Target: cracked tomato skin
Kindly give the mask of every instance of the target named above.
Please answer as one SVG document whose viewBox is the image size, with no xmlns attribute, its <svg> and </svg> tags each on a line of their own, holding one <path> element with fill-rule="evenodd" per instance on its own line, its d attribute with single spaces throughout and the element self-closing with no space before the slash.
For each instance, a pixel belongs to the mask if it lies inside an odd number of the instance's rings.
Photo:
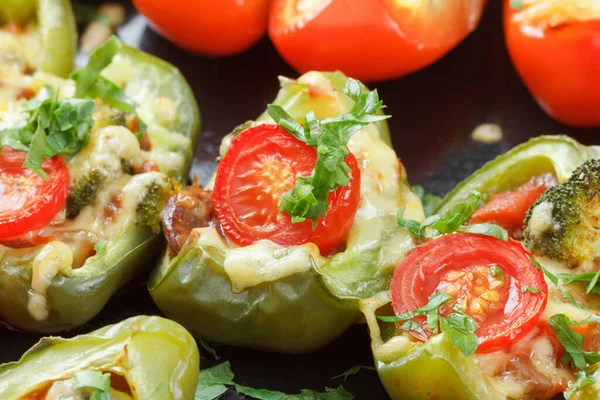
<svg viewBox="0 0 600 400">
<path fill-rule="evenodd" d="M 273 0 L 269 20 L 269 36 L 282 57 L 298 71 L 320 70 L 327 71 L 340 70 L 348 75 L 366 82 L 379 81 L 399 77 L 426 67 L 436 61 L 452 49 L 476 28 L 485 4 L 485 0 L 446 0 L 442 2 L 421 2 L 415 5 L 402 4 L 397 0 L 318 0 L 309 2 L 296 0 Z"/>
<path fill-rule="evenodd" d="M 253 46 L 263 37 L 267 30 L 267 24 L 269 0 L 180 0 L 176 1 L 156 0 L 134 0 L 134 4 L 138 11 L 148 18 L 154 28 L 168 39 L 185 49 L 194 52 L 216 56 L 228 56 L 243 52 Z"/>
<path fill-rule="evenodd" d="M 504 9 L 504 28 L 507 47 L 514 65 L 532 95 L 543 110 L 554 119 L 566 125 L 581 127 L 600 127 L 600 61 L 600 19 L 567 22 L 554 27 L 540 27 L 524 22 L 515 22 L 513 19 L 517 11 L 512 8 L 509 0 L 505 0 Z"/>
</svg>

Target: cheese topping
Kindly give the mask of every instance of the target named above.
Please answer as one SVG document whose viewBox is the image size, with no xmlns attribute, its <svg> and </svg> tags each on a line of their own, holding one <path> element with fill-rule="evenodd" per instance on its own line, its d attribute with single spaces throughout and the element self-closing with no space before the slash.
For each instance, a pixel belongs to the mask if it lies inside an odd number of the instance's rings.
<svg viewBox="0 0 600 400">
<path fill-rule="evenodd" d="M 32 266 L 32 281 L 31 286 L 32 292 L 29 293 L 29 297 L 28 310 L 32 317 L 38 320 L 43 320 L 48 317 L 47 298 L 46 299 L 47 290 L 53 279 L 59 272 L 65 275 L 69 275 L 73 261 L 73 253 L 70 247 L 63 243 L 58 241 L 54 241 L 45 245 L 34 258 Z"/>
<path fill-rule="evenodd" d="M 224 264 L 224 268 L 231 280 L 233 293 L 241 293 L 245 288 L 255 286 L 263 282 L 274 281 L 298 273 L 306 271 L 312 267 L 313 260 L 321 258 L 317 247 L 311 243 L 306 245 L 289 247 L 282 247 L 268 241 L 260 241 L 251 245 L 227 250 Z"/>
</svg>

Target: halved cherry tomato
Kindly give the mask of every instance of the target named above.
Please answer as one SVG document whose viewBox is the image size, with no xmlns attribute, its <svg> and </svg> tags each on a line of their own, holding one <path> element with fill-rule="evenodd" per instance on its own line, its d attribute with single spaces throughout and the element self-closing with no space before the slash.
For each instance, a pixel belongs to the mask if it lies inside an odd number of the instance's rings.
<svg viewBox="0 0 600 400">
<path fill-rule="evenodd" d="M 325 217 L 319 219 L 314 232 L 310 220 L 299 223 L 292 223 L 290 216 L 279 211 L 279 203 L 283 195 L 294 187 L 298 176 L 310 176 L 316 163 L 317 155 L 314 148 L 296 139 L 278 125 L 262 124 L 244 131 L 232 141 L 229 149 L 219 164 L 216 175 L 213 200 L 217 217 L 227 235 L 237 244 L 246 245 L 265 239 L 284 246 L 296 245 L 311 242 L 318 246 L 322 254 L 328 254 L 346 239 L 352 225 L 360 200 L 360 171 L 355 157 L 350 153 L 345 160 L 351 169 L 349 183 L 330 193 L 328 199 L 328 209 Z"/>
<path fill-rule="evenodd" d="M 600 57 L 600 19 L 590 10 L 590 19 L 586 19 L 586 1 L 576 5 L 549 0 L 539 0 L 523 6 L 523 10 L 515 10 L 510 5 L 510 0 L 505 0 L 504 9 L 504 27 L 507 46 L 514 65 L 531 93 L 542 109 L 552 117 L 564 124 L 582 127 L 600 126 Z"/>
<path fill-rule="evenodd" d="M 269 35 L 275 46 L 284 59 L 299 71 L 320 70 L 327 71 L 340 70 L 349 76 L 365 81 L 378 81 L 398 77 L 418 70 L 436 61 L 453 48 L 477 27 L 486 0 L 402 1 L 390 0 L 274 0 L 271 7 L 269 22 Z"/>
<path fill-rule="evenodd" d="M 245 51 L 259 41 L 267 31 L 269 0 L 178 0 L 174 1 L 160 0 L 134 0 L 133 2 L 139 12 L 149 19 L 152 25 L 156 29 L 168 39 L 187 50 L 210 55 L 221 56 L 233 55 Z"/>
<path fill-rule="evenodd" d="M 457 304 L 480 325 L 476 333 L 479 339 L 478 352 L 483 353 L 505 348 L 535 327 L 546 305 L 548 293 L 548 288 L 542 272 L 536 268 L 528 258 L 529 254 L 521 244 L 511 239 L 506 242 L 490 236 L 472 234 L 456 233 L 435 239 L 416 249 L 397 267 L 390 287 L 393 307 L 396 314 L 401 314 L 418 308 L 426 304 L 429 296 L 439 291 L 443 291 L 455 298 L 454 303 L 442 306 L 441 315 L 451 313 L 451 307 Z M 492 266 L 501 268 L 503 277 L 493 273 Z M 414 336 L 421 340 L 427 339 L 412 331 Z M 529 287 L 540 292 L 534 293 L 523 289 Z M 425 321 L 421 319 L 420 323 L 426 328 Z"/>
<path fill-rule="evenodd" d="M 522 228 L 528 210 L 542 194 L 550 187 L 558 183 L 556 179 L 551 173 L 548 173 L 534 178 L 515 190 L 498 193 L 491 196 L 488 202 L 474 213 L 469 222 L 473 224 L 487 222 L 499 225 L 506 229 L 512 236 Z"/>
<path fill-rule="evenodd" d="M 65 164 L 59 156 L 44 160 L 42 167 L 49 177 L 45 180 L 31 170 L 22 167 L 27 154 L 4 147 L 0 154 L 0 239 L 7 239 L 21 235 L 33 230 L 41 228 L 49 224 L 60 210 L 64 207 L 67 199 L 70 181 L 69 173 Z"/>
</svg>

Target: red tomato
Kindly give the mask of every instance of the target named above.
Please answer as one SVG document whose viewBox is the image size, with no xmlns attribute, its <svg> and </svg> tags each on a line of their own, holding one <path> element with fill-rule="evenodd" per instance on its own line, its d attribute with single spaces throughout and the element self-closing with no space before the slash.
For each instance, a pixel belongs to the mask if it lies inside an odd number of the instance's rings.
<svg viewBox="0 0 600 400">
<path fill-rule="evenodd" d="M 550 172 L 539 177 L 535 177 L 514 191 L 509 191 L 498 193 L 490 197 L 487 203 L 473 214 L 469 222 L 473 224 L 485 222 L 493 223 L 504 227 L 511 235 L 518 231 L 522 228 L 527 212 L 539 197 L 543 193 L 550 187 L 557 184 L 557 180 Z"/>
<path fill-rule="evenodd" d="M 259 41 L 267 31 L 269 0 L 178 0 L 174 1 L 158 0 L 133 0 L 137 10 L 149 19 L 153 27 L 168 39 L 187 50 L 200 53 L 218 56 L 232 55 L 245 51 Z"/>
<path fill-rule="evenodd" d="M 50 176 L 45 180 L 31 170 L 22 167 L 26 157 L 26 153 L 13 150 L 5 147 L 0 154 L 0 239 L 7 239 L 21 235 L 33 230 L 41 228 L 49 224 L 66 203 L 70 182 L 69 172 L 65 164 L 59 156 L 44 160 L 42 168 Z"/>
<path fill-rule="evenodd" d="M 564 124 L 582 127 L 600 126 L 600 18 L 584 21 L 568 21 L 555 27 L 514 20 L 518 11 L 510 7 L 510 0 L 505 0 L 504 17 L 504 24 L 506 41 L 511 58 L 522 79 L 542 109 L 552 117 Z M 549 24 L 552 17 L 560 14 L 560 10 L 556 10 L 555 15 L 548 15 Z"/>
<path fill-rule="evenodd" d="M 217 217 L 224 230 L 233 241 L 240 245 L 248 245 L 264 238 L 283 246 L 297 245 L 303 243 L 312 242 L 318 246 L 322 254 L 328 254 L 346 239 L 353 222 L 360 200 L 360 171 L 355 157 L 351 154 L 346 157 L 346 162 L 351 169 L 349 184 L 329 193 L 327 214 L 324 218 L 320 218 L 314 231 L 312 229 L 312 222 L 308 220 L 301 223 L 293 223 L 288 214 L 279 211 L 279 203 L 283 195 L 294 187 L 298 176 L 307 176 L 311 174 L 315 166 L 317 155 L 314 148 L 298 140 L 278 125 L 262 124 L 246 130 L 232 140 L 230 147 L 220 163 L 217 170 L 213 198 Z"/>
<path fill-rule="evenodd" d="M 394 0 L 274 0 L 271 8 L 269 20 L 269 36 L 282 57 L 296 69 L 302 72 L 313 70 L 340 70 L 350 76 L 365 81 L 378 81 L 398 77 L 421 69 L 436 61 L 457 45 L 477 26 L 486 0 L 447 0 L 435 2 L 401 2 Z"/>
<path fill-rule="evenodd" d="M 483 353 L 505 348 L 520 338 L 537 325 L 538 320 L 546 305 L 548 293 L 548 288 L 542 272 L 535 267 L 528 258 L 529 254 L 521 244 L 511 239 L 507 242 L 490 236 L 458 233 L 440 237 L 425 244 L 414 251 L 397 267 L 390 287 L 393 307 L 396 314 L 402 314 L 427 304 L 429 295 L 442 290 L 455 298 L 455 302 L 440 310 L 442 315 L 450 313 L 451 307 L 457 304 L 480 325 L 476 333 L 479 339 L 478 352 Z M 503 280 L 491 273 L 491 266 L 498 266 L 503 272 Z M 539 293 L 521 292 L 524 286 L 538 289 Z M 417 333 L 412 332 L 415 337 L 426 340 Z M 418 322 L 426 328 L 424 320 Z"/>
</svg>

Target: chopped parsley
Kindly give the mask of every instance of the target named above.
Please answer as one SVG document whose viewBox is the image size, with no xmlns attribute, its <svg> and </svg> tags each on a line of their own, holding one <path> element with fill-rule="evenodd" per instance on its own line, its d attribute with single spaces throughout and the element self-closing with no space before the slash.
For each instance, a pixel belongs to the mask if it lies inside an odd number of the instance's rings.
<svg viewBox="0 0 600 400">
<path fill-rule="evenodd" d="M 51 87 L 45 87 L 38 97 L 32 99 L 25 104 L 25 110 L 28 116 L 26 122 L 21 126 L 10 128 L 0 131 L 0 148 L 7 146 L 19 151 L 27 152 L 27 156 L 23 166 L 32 170 L 45 179 L 48 175 L 42 168 L 43 160 L 61 154 L 72 156 L 88 143 L 91 129 L 94 123 L 92 115 L 95 110 L 95 104 L 92 100 L 72 99 L 59 100 L 57 95 Z"/>
<path fill-rule="evenodd" d="M 406 206 L 399 209 L 397 215 L 397 222 L 399 226 L 407 228 L 415 237 L 428 238 L 432 238 L 444 234 L 459 232 L 487 235 L 495 237 L 504 241 L 508 241 L 508 234 L 505 229 L 497 225 L 488 223 L 484 223 L 472 225 L 463 225 L 469 219 L 473 213 L 477 210 L 481 197 L 480 193 L 474 190 L 470 192 L 471 198 L 468 202 L 457 203 L 442 215 L 430 215 L 422 222 L 403 218 L 404 213 Z"/>
<path fill-rule="evenodd" d="M 541 290 L 527 285 L 524 286 L 522 286 L 521 291 L 522 293 L 529 292 L 535 294 L 539 293 L 540 291 Z"/>
<path fill-rule="evenodd" d="M 108 66 L 123 47 L 122 42 L 114 36 L 112 36 L 90 54 L 88 63 L 85 67 L 71 74 L 70 79 L 76 83 L 76 88 L 75 97 L 92 99 L 99 98 L 104 103 L 116 109 L 129 113 L 135 113 L 135 102 L 127 96 L 123 90 L 107 79 L 101 76 L 101 72 Z M 137 115 L 139 124 L 140 132 L 135 135 L 140 139 L 147 129 L 147 125 Z"/>
<path fill-rule="evenodd" d="M 593 375 L 596 370 L 590 367 L 600 362 L 600 354 L 596 352 L 587 351 L 582 348 L 584 343 L 584 337 L 580 334 L 572 330 L 571 327 L 591 322 L 597 323 L 598 319 L 593 317 L 577 323 L 564 314 L 555 314 L 547 321 L 556 334 L 565 351 L 562 361 L 563 364 L 567 364 L 576 370 L 576 380 L 570 383 L 568 389 L 565 393 L 566 400 L 576 391 L 586 386 L 596 383 L 596 379 Z"/>
<path fill-rule="evenodd" d="M 490 268 L 490 275 L 497 278 L 501 281 L 504 282 L 504 275 L 502 269 L 496 265 L 492 265 Z"/>
<path fill-rule="evenodd" d="M 419 323 L 413 321 L 413 317 L 422 316 L 426 317 L 427 323 L 427 327 L 435 334 L 442 332 L 448 333 L 452 346 L 459 348 L 466 356 L 474 353 L 478 345 L 478 339 L 475 333 L 479 326 L 475 321 L 463 312 L 459 307 L 455 306 L 452 313 L 446 317 L 439 314 L 439 308 L 443 305 L 452 301 L 453 297 L 444 292 L 437 292 L 430 296 L 427 304 L 414 310 L 395 316 L 378 316 L 377 318 L 386 322 L 402 322 L 397 328 L 401 330 L 414 331 L 427 338 L 426 333 Z"/>
<path fill-rule="evenodd" d="M 217 399 L 231 388 L 242 394 L 254 399 L 263 400 L 348 400 L 355 398 L 352 394 L 348 392 L 341 386 L 334 388 L 326 388 L 324 392 L 319 392 L 306 389 L 301 390 L 301 394 L 287 394 L 282 392 L 265 389 L 257 389 L 233 383 L 234 376 L 230 363 L 227 361 L 211 368 L 201 370 L 194 400 L 213 400 Z"/>
<path fill-rule="evenodd" d="M 350 168 L 344 160 L 349 153 L 346 146 L 350 138 L 364 126 L 390 117 L 380 113 L 384 107 L 378 96 L 377 90 L 368 91 L 363 84 L 356 80 L 349 78 L 342 92 L 356 103 L 349 112 L 334 117 L 318 120 L 312 111 L 305 116 L 304 126 L 295 121 L 282 107 L 272 104 L 268 106 L 268 113 L 272 119 L 297 139 L 317 149 L 317 159 L 315 167 L 311 175 L 298 177 L 294 188 L 283 196 L 279 205 L 279 210 L 290 215 L 293 223 L 303 222 L 307 219 L 312 219 L 314 229 L 318 218 L 326 215 L 328 206 L 327 199 L 330 192 L 348 184 Z"/>
<path fill-rule="evenodd" d="M 534 266 L 542 271 L 547 279 L 551 282 L 564 297 L 568 299 L 571 304 L 581 309 L 585 310 L 589 310 L 589 309 L 576 301 L 573 297 L 568 291 L 563 289 L 560 285 L 560 281 L 558 276 L 553 274 L 545 268 L 531 256 L 529 256 L 530 261 L 534 264 Z"/>
</svg>

